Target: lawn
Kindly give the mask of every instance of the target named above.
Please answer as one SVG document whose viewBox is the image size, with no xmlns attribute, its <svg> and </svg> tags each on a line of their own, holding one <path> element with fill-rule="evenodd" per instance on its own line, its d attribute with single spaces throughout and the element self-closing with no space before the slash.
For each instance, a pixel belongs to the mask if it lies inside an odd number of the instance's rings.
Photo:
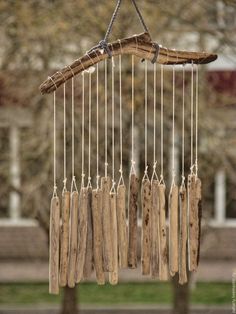
<svg viewBox="0 0 236 314">
<path fill-rule="evenodd" d="M 80 303 L 87 304 L 166 304 L 170 304 L 172 300 L 172 294 L 171 285 L 168 283 L 122 283 L 114 287 L 107 285 L 100 287 L 92 283 L 85 283 L 80 285 L 78 291 Z M 48 294 L 48 284 L 35 284 L 21 283 L 17 284 L 13 284 L 0 284 L 0 304 L 14 305 L 49 304 L 56 304 L 60 302 L 61 296 L 52 296 Z M 212 305 L 217 304 L 231 304 L 232 287 L 232 283 L 198 283 L 195 290 L 192 292 L 191 301 L 195 304 L 208 304 Z"/>
</svg>

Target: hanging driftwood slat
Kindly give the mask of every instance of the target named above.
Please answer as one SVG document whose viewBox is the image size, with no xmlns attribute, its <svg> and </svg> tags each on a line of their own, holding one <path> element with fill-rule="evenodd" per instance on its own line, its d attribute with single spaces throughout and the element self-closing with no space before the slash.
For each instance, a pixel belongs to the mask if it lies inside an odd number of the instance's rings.
<svg viewBox="0 0 236 314">
<path fill-rule="evenodd" d="M 187 264 L 186 266 L 187 260 L 187 193 L 185 185 L 181 185 L 179 194 L 180 204 L 180 245 L 179 260 L 180 258 L 179 267 L 179 283 L 184 285 L 187 281 Z"/>
<path fill-rule="evenodd" d="M 62 207 L 61 218 L 62 222 L 61 229 L 61 235 L 60 240 L 61 238 L 60 249 L 60 285 L 61 287 L 65 287 L 67 285 L 68 265 L 69 242 L 69 228 L 70 208 L 70 192 L 66 191 L 62 193 Z"/>
<path fill-rule="evenodd" d="M 142 198 L 142 235 L 141 256 L 141 260 L 142 274 L 145 275 L 149 275 L 150 273 L 151 257 L 151 243 L 150 239 L 151 233 L 151 214 L 152 216 L 151 209 L 152 205 L 151 190 L 151 183 L 149 179 L 145 179 L 142 183 L 142 194 L 141 192 Z"/>
<path fill-rule="evenodd" d="M 198 237 L 198 244 L 197 261 L 197 265 L 198 265 L 200 257 L 200 248 L 201 232 L 201 228 L 202 210 L 202 187 L 201 180 L 198 178 L 196 178 L 196 206 L 195 204 L 198 217 L 198 227 L 197 231 Z"/>
<path fill-rule="evenodd" d="M 87 215 L 87 236 L 86 251 L 84 269 L 84 279 L 88 279 L 91 277 L 93 270 L 93 231 L 92 212 L 92 188 L 89 187 L 88 190 L 88 199 L 87 206 L 88 204 Z"/>
<path fill-rule="evenodd" d="M 82 57 L 76 60 L 69 66 L 62 69 L 53 75 L 40 85 L 41 94 L 50 93 L 72 77 L 82 72 L 95 64 L 108 58 L 108 54 L 104 51 L 98 48 L 90 52 L 89 52 Z M 112 56 L 116 56 L 122 54 L 132 54 L 142 59 L 153 60 L 156 50 L 156 43 L 152 42 L 149 33 L 143 33 L 141 34 L 130 37 L 108 44 L 111 51 Z M 217 59 L 218 55 L 204 52 L 192 52 L 172 50 L 159 46 L 159 56 L 156 63 L 169 65 L 174 64 L 184 64 L 189 63 L 202 64 L 209 63 Z"/>
<path fill-rule="evenodd" d="M 103 266 L 103 235 L 101 225 L 102 227 L 102 191 L 103 190 L 99 189 L 97 190 L 93 190 L 92 195 L 92 202 L 93 224 L 93 245 L 94 259 L 94 263 L 96 274 L 97 281 L 98 285 L 104 285 L 105 283 L 105 276 Z"/>
<path fill-rule="evenodd" d="M 167 241 L 166 220 L 166 203 L 165 196 L 166 188 L 164 184 L 160 184 L 158 185 L 159 205 L 159 278 L 161 281 L 165 281 L 169 279 L 168 272 L 168 258 Z"/>
<path fill-rule="evenodd" d="M 60 205 L 59 198 L 57 197 L 53 197 L 51 201 L 50 216 L 50 240 L 49 261 L 49 293 L 52 294 L 59 294 L 59 253 L 60 231 Z"/>
<path fill-rule="evenodd" d="M 188 195 L 189 201 L 188 199 L 189 205 L 189 270 L 192 271 L 196 271 L 198 262 L 198 255 L 199 235 L 198 231 L 199 227 L 198 214 L 198 210 L 196 206 L 196 176 L 193 174 L 188 176 Z"/>
<path fill-rule="evenodd" d="M 126 189 L 124 185 L 120 185 L 117 190 L 117 216 L 118 236 L 118 240 L 119 260 L 119 264 L 120 268 L 127 268 L 128 266 L 128 237 L 127 233 L 126 214 Z"/>
<path fill-rule="evenodd" d="M 138 199 L 139 181 L 135 174 L 131 174 L 130 178 L 129 195 L 129 233 L 128 254 L 128 267 L 131 268 L 137 268 L 137 253 L 138 231 Z"/>
<path fill-rule="evenodd" d="M 101 179 L 101 185 L 103 201 L 103 214 L 102 212 L 103 222 L 102 227 L 103 227 L 104 255 L 104 270 L 108 272 L 113 272 L 112 255 L 111 232 L 111 227 L 110 229 L 111 223 L 111 218 L 110 203 L 111 177 L 104 177 L 102 178 Z"/>
<path fill-rule="evenodd" d="M 110 193 L 110 202 L 111 218 L 111 222 L 110 226 L 111 230 L 111 236 L 112 260 L 112 267 L 113 271 L 111 272 L 109 272 L 109 280 L 110 284 L 115 285 L 118 283 L 118 240 L 117 225 L 117 221 L 116 202 L 116 193 Z"/>
<path fill-rule="evenodd" d="M 170 275 L 173 276 L 178 272 L 179 266 L 179 256 L 178 251 L 179 253 L 178 229 L 178 216 L 179 218 L 178 211 L 178 203 L 179 195 L 178 186 L 174 185 L 173 185 L 170 192 L 169 199 L 169 217 L 170 221 L 169 228 L 169 265 Z"/>
<path fill-rule="evenodd" d="M 79 210 L 78 231 L 78 240 L 76 266 L 75 280 L 77 284 L 78 283 L 83 279 L 83 273 L 85 261 L 86 252 L 87 236 L 87 227 L 88 221 L 87 223 L 88 212 L 87 214 L 88 208 L 88 189 L 86 188 L 81 188 L 80 194 L 79 205 Z"/>
<path fill-rule="evenodd" d="M 157 278 L 159 274 L 159 214 L 159 194 L 158 187 L 159 183 L 157 180 L 153 180 L 152 183 L 151 187 L 152 201 L 152 205 L 151 226 L 151 274 L 153 278 Z"/>
<path fill-rule="evenodd" d="M 79 196 L 77 191 L 74 191 L 71 195 L 71 200 L 70 221 L 70 239 L 69 258 L 68 279 L 68 286 L 72 289 L 75 285 L 75 276 L 76 264 L 77 252 L 77 248 L 78 242 L 77 244 L 78 234 L 78 212 Z"/>
</svg>

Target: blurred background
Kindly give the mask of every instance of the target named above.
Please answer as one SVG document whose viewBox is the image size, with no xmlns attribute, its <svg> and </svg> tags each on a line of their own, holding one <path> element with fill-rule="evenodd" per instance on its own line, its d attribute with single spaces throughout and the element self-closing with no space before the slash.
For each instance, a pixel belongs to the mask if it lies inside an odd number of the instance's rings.
<svg viewBox="0 0 236 314">
<path fill-rule="evenodd" d="M 199 174 L 203 183 L 203 224 L 200 265 L 197 273 L 189 277 L 189 283 L 181 287 L 177 283 L 177 277 L 167 283 L 162 283 L 140 276 L 140 270 L 120 272 L 120 284 L 116 287 L 98 287 L 93 280 L 74 289 L 64 289 L 58 297 L 48 296 L 48 248 L 49 204 L 52 191 L 52 159 L 53 101 L 52 96 L 41 96 L 38 87 L 47 76 L 81 56 L 104 37 L 116 0 L 72 0 L 0 0 L 0 181 L 0 313 L 61 313 L 65 314 L 84 313 L 176 313 L 180 314 L 197 313 L 235 313 L 236 243 L 236 118 L 236 2 L 232 0 L 203 1 L 137 0 L 152 36 L 153 40 L 169 48 L 213 52 L 220 55 L 215 63 L 199 67 L 200 79 Z M 136 156 L 140 177 L 144 170 L 144 146 L 143 65 L 136 59 L 136 65 L 140 74 L 136 76 L 135 123 Z M 124 157 L 125 177 L 126 183 L 130 165 L 131 77 L 129 56 L 123 62 L 124 124 Z M 110 39 L 111 41 L 141 32 L 140 25 L 130 0 L 124 0 Z M 171 105 L 172 97 L 171 70 L 167 68 L 165 75 L 165 110 L 164 114 L 165 138 L 165 178 L 168 183 L 170 179 L 169 167 L 171 140 Z M 80 181 L 81 130 L 81 77 L 77 77 L 76 83 L 76 174 Z M 180 164 L 181 150 L 181 119 L 181 87 L 177 92 L 177 120 L 176 161 Z M 153 68 L 150 64 L 148 73 L 149 83 L 149 138 L 152 139 Z M 58 139 L 62 141 L 63 104 L 58 91 L 58 131 Z M 189 117 L 190 96 L 189 85 L 190 73 L 186 74 L 187 93 L 186 129 L 189 133 Z M 157 115 L 158 127 L 160 120 L 160 70 L 158 66 L 157 85 Z M 59 170 L 57 178 L 62 178 L 63 142 L 58 147 Z M 189 136 L 187 132 L 186 157 L 186 175 L 189 170 Z M 102 136 L 100 140 L 101 150 L 100 161 L 102 172 L 104 160 L 103 151 L 104 142 Z M 151 139 L 148 144 L 150 168 L 152 163 L 153 148 Z M 100 129 L 104 127 L 104 108 L 101 104 L 100 117 Z M 92 171 L 96 171 L 96 155 L 92 154 Z M 70 156 L 70 135 L 68 130 L 68 155 Z M 182 72 L 181 67 L 177 67 L 180 83 Z M 115 131 L 119 132 L 118 114 Z M 68 120 L 71 114 L 70 104 L 67 111 Z M 118 153 L 115 168 L 119 169 Z M 157 141 L 161 138 L 158 128 Z M 115 150 L 119 153 L 119 142 Z M 62 189 L 62 179 L 58 187 Z M 118 93 L 115 99 L 118 106 Z M 69 81 L 68 89 L 72 88 Z M 103 74 L 102 64 L 100 69 Z"/>
</svg>

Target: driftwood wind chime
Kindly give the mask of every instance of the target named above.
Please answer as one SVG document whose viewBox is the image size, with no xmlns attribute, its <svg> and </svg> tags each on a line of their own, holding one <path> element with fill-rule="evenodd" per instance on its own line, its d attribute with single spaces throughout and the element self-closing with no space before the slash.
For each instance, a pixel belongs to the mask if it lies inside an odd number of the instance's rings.
<svg viewBox="0 0 236 314">
<path fill-rule="evenodd" d="M 138 268 L 138 207 L 139 185 L 134 157 L 135 97 L 135 57 L 144 60 L 145 81 L 145 170 L 141 185 L 142 228 L 141 239 L 141 267 L 143 275 L 149 275 L 160 280 L 168 280 L 169 275 L 179 274 L 179 284 L 187 283 L 187 270 L 196 271 L 198 265 L 201 222 L 201 182 L 198 175 L 198 65 L 212 62 L 218 57 L 214 54 L 171 50 L 163 47 L 152 41 L 150 35 L 135 1 L 132 1 L 145 31 L 144 33 L 110 43 L 107 40 L 121 4 L 119 0 L 104 40 L 70 65 L 57 72 L 46 80 L 40 87 L 42 94 L 53 93 L 54 113 L 54 188 L 50 213 L 50 249 L 49 272 L 49 293 L 58 294 L 60 286 L 74 287 L 76 283 L 89 278 L 94 268 L 99 286 L 105 284 L 105 273 L 109 273 L 109 282 L 113 285 L 118 283 L 118 268 Z M 166 189 L 163 166 L 164 118 L 164 65 L 172 65 L 173 77 L 172 148 L 173 159 L 172 180 L 168 203 L 169 223 L 167 228 L 166 219 Z M 132 140 L 131 151 L 132 156 L 128 192 L 123 178 L 122 71 L 122 55 L 131 55 L 132 80 L 131 85 L 132 110 L 131 131 Z M 64 88 L 64 185 L 61 200 L 57 190 L 56 122 L 56 91 L 62 84 Z M 180 186 L 177 185 L 175 162 L 175 131 L 176 65 L 182 65 L 183 84 L 182 91 L 182 177 Z M 74 77 L 80 74 L 82 81 L 82 130 L 81 134 L 82 156 L 81 163 L 82 167 L 81 188 L 78 192 L 75 170 L 75 158 Z M 104 84 L 105 104 L 105 174 L 100 180 L 99 163 L 99 107 L 104 104 L 99 104 L 99 62 L 104 62 L 105 76 Z M 189 173 L 185 184 L 185 81 L 185 67 L 191 67 L 191 161 Z M 67 191 L 66 178 L 66 155 L 67 151 L 66 134 L 66 81 L 72 79 L 72 167 L 71 190 Z M 148 74 L 148 61 L 153 62 L 153 73 L 154 97 L 153 114 L 154 120 L 153 139 L 154 153 L 152 174 L 148 168 L 147 136 L 148 104 Z M 115 108 L 114 59 L 118 56 L 119 68 L 119 113 L 120 175 L 118 183 L 115 182 Z M 157 62 L 160 66 L 161 90 L 160 94 L 161 106 L 160 172 L 158 177 L 156 150 L 156 99 Z M 86 179 L 84 166 L 85 160 L 85 76 L 88 76 L 89 98 L 88 104 L 89 138 L 88 144 L 89 158 L 88 176 Z M 91 124 L 93 120 L 96 124 L 96 137 L 97 165 L 96 186 L 92 187 L 92 179 L 90 171 L 91 153 Z M 109 104 L 112 109 L 112 165 L 111 178 L 108 172 L 108 130 L 107 125 Z M 95 72 L 97 85 L 96 118 L 92 117 L 92 98 L 91 94 L 92 82 L 91 78 Z M 108 59 L 111 59 L 111 104 L 108 103 Z M 126 204 L 126 194 L 128 194 L 128 204 Z M 128 217 L 126 217 L 126 205 L 128 209 Z"/>
</svg>

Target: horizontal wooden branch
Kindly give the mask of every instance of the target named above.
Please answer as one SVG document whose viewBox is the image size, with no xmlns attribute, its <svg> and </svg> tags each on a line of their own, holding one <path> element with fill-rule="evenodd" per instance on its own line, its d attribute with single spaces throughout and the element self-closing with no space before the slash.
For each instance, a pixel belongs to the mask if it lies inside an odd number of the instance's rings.
<svg viewBox="0 0 236 314">
<path fill-rule="evenodd" d="M 103 50 L 97 48 L 87 53 L 82 57 L 76 60 L 69 66 L 67 66 L 54 74 L 41 84 L 40 89 L 42 94 L 53 92 L 61 85 L 68 80 L 94 65 L 108 58 L 108 54 Z M 156 43 L 153 43 L 148 33 L 143 33 L 141 34 L 130 37 L 108 44 L 108 46 L 111 52 L 112 56 L 116 56 L 122 54 L 134 55 L 142 59 L 146 59 L 152 61 L 156 52 Z M 217 59 L 217 55 L 204 52 L 190 52 L 173 50 L 160 46 L 159 53 L 157 60 L 157 63 L 166 65 L 194 63 L 195 64 L 207 64 Z"/>
</svg>

